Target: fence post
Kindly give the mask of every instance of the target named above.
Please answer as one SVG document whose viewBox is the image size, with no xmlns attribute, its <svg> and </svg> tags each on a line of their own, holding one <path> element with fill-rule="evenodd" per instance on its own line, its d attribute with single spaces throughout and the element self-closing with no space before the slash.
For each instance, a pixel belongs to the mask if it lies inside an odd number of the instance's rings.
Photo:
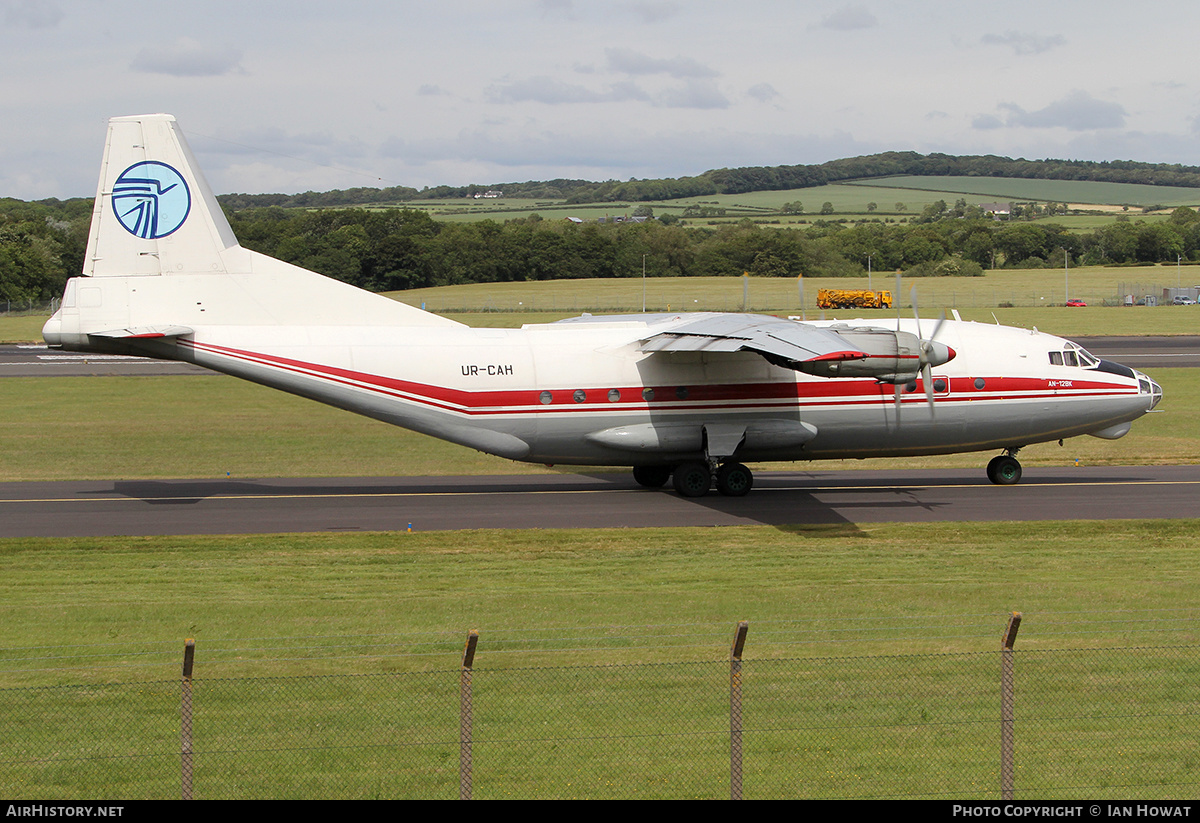
<svg viewBox="0 0 1200 823">
<path fill-rule="evenodd" d="M 1014 694 L 1015 686 L 1014 682 L 1013 659 L 1015 640 L 1021 621 L 1021 612 L 1012 612 L 1002 640 L 1001 661 L 1001 794 L 1003 800 L 1014 800 Z"/>
<path fill-rule="evenodd" d="M 478 639 L 478 630 L 470 630 L 463 655 L 460 677 L 460 800 L 472 800 L 472 667 Z"/>
<path fill-rule="evenodd" d="M 193 799 L 192 788 L 192 677 L 194 658 L 195 640 L 190 638 L 185 641 L 181 689 L 181 797 L 185 800 Z"/>
<path fill-rule="evenodd" d="M 730 663 L 730 729 L 731 751 L 731 776 L 730 787 L 732 800 L 742 800 L 742 741 L 742 656 L 748 630 L 748 621 L 740 621 L 737 626 L 731 650 Z"/>
</svg>

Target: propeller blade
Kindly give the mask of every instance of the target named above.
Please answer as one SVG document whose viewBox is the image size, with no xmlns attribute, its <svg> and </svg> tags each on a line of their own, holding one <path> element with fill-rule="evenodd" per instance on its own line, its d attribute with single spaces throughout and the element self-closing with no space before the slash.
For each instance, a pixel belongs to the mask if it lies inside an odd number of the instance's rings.
<svg viewBox="0 0 1200 823">
<path fill-rule="evenodd" d="M 934 388 L 931 373 L 931 368 L 928 362 L 923 365 L 922 378 L 924 384 L 927 402 L 932 420 L 936 420 L 934 397 Z"/>
<path fill-rule="evenodd" d="M 924 340 L 923 336 L 921 333 L 921 327 L 917 297 L 917 290 L 915 286 L 911 290 L 910 298 L 914 316 L 916 323 L 916 332 L 918 339 Z"/>
<path fill-rule="evenodd" d="M 943 365 L 955 356 L 954 350 L 944 344 L 936 343 L 936 338 L 941 330 L 946 319 L 945 311 L 942 312 L 929 338 L 925 338 L 922 333 L 917 297 L 917 290 L 914 286 L 911 293 L 911 299 L 916 326 L 916 333 L 919 340 L 919 353 L 920 371 L 931 418 L 936 420 L 934 396 L 934 389 L 931 371 L 932 365 Z"/>
<path fill-rule="evenodd" d="M 944 309 L 931 334 L 929 339 L 931 342 L 936 340 L 941 329 L 947 318 Z"/>
<path fill-rule="evenodd" d="M 895 273 L 896 277 L 896 286 L 894 294 L 894 298 L 897 315 L 897 332 L 900 332 L 900 299 L 902 294 L 901 287 L 901 270 L 898 268 Z"/>
</svg>

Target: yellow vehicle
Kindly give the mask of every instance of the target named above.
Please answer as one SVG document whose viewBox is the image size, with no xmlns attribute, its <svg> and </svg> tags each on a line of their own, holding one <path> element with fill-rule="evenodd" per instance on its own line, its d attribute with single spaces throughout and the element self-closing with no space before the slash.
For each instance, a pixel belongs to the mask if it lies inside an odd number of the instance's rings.
<svg viewBox="0 0 1200 823">
<path fill-rule="evenodd" d="M 891 292 L 886 290 L 875 291 L 869 290 L 845 289 L 818 289 L 817 306 L 823 309 L 852 308 L 889 308 L 893 305 Z"/>
</svg>

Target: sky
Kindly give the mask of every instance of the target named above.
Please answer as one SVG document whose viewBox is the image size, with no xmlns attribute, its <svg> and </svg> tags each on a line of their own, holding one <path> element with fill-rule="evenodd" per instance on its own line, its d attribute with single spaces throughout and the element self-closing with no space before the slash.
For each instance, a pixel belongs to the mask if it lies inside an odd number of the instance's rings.
<svg viewBox="0 0 1200 823">
<path fill-rule="evenodd" d="M 437 0 L 237 2 L 194 0 L 186 4 L 124 0 L 0 0 L 0 195 L 28 200 L 94 195 L 108 117 L 165 111 L 176 116 L 215 193 L 292 192 L 364 186 L 452 186 L 561 178 L 597 180 L 688 176 L 723 167 L 806 164 L 891 150 L 1200 165 L 1200 73 L 1196 72 L 1200 3 L 1165 0 L 1153 3 L 1062 0 L 1027 2 L 768 0 L 747 4 L 701 0 Z"/>
</svg>

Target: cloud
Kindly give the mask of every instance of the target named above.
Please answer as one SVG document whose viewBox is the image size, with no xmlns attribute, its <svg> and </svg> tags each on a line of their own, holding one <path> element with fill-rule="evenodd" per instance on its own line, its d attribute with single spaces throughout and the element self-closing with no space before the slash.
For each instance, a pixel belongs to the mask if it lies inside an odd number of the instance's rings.
<svg viewBox="0 0 1200 823">
<path fill-rule="evenodd" d="M 1122 127 L 1128 114 L 1121 104 L 1098 100 L 1083 90 L 1074 90 L 1061 100 L 1056 101 L 1041 109 L 1029 112 L 1013 104 L 1003 104 L 1003 108 L 1009 110 L 1008 125 L 1036 128 L 1052 128 L 1059 127 L 1077 131 Z"/>
<path fill-rule="evenodd" d="M 574 20 L 576 17 L 576 13 L 573 3 L 569 0 L 540 0 L 536 5 L 540 8 L 543 17 L 549 17 L 560 16 L 567 19 Z"/>
<path fill-rule="evenodd" d="M 767 102 L 780 96 L 779 94 L 771 84 L 767 83 L 761 83 L 753 86 L 747 90 L 748 96 L 760 102 Z"/>
<path fill-rule="evenodd" d="M 26 27 L 32 29 L 53 28 L 58 26 L 65 15 L 56 4 L 42 0 L 4 0 L 0 5 L 3 10 L 5 24 L 18 27 Z"/>
<path fill-rule="evenodd" d="M 1002 35 L 994 34 L 986 34 L 981 38 L 981 42 L 988 45 L 999 45 L 1011 47 L 1016 54 L 1021 55 L 1039 54 L 1065 44 L 1067 39 L 1062 35 L 1043 36 L 1025 32 L 1009 31 Z"/>
<path fill-rule="evenodd" d="M 242 51 L 231 47 L 207 47 L 189 38 L 180 38 L 171 44 L 144 48 L 133 58 L 131 69 L 138 72 L 184 77 L 218 76 L 233 73 L 245 73 L 240 64 Z"/>
<path fill-rule="evenodd" d="M 628 9 L 647 23 L 658 23 L 669 19 L 677 15 L 680 10 L 679 4 L 670 0 L 639 0 L 627 5 Z"/>
<path fill-rule="evenodd" d="M 731 105 L 728 99 L 711 80 L 688 80 L 680 85 L 668 88 L 651 94 L 635 83 L 627 81 L 613 83 L 604 90 L 598 91 L 581 85 L 568 83 L 546 76 L 538 76 L 501 85 L 494 85 L 485 91 L 486 97 L 493 103 L 511 103 L 534 102 L 547 105 L 643 102 L 659 108 L 720 109 Z"/>
<path fill-rule="evenodd" d="M 653 101 L 656 106 L 667 108 L 713 109 L 721 109 L 730 107 L 730 101 L 717 87 L 715 83 L 707 80 L 695 80 L 686 82 L 683 86 L 666 90 L 655 96 Z"/>
<path fill-rule="evenodd" d="M 972 121 L 972 128 L 981 130 L 996 129 L 1002 128 L 1006 125 L 1000 118 L 989 114 L 982 114 L 975 117 Z"/>
<path fill-rule="evenodd" d="M 580 103 L 620 102 L 630 100 L 647 100 L 648 96 L 633 83 L 619 83 L 612 86 L 606 91 L 596 91 L 580 85 L 567 83 L 547 76 L 537 76 L 505 84 L 492 86 L 484 93 L 491 101 L 500 103 L 537 102 L 549 105 Z"/>
<path fill-rule="evenodd" d="M 817 27 L 835 30 L 844 31 L 873 28 L 879 25 L 877 19 L 864 5 L 846 6 L 823 18 Z"/>
<path fill-rule="evenodd" d="M 690 58 L 680 56 L 665 59 L 652 57 L 633 50 L 632 49 L 606 49 L 609 66 L 612 70 L 628 74 L 639 75 L 665 74 L 676 79 L 699 78 L 709 78 L 718 76 L 718 72 Z"/>
<path fill-rule="evenodd" d="M 1063 98 L 1035 111 L 1028 111 L 1013 103 L 1002 103 L 999 107 L 1008 114 L 1003 118 L 988 114 L 977 115 L 971 123 L 974 129 L 995 129 L 1005 127 L 1034 128 L 1063 128 L 1073 131 L 1083 131 L 1124 127 L 1128 113 L 1120 104 L 1096 99 L 1084 90 L 1074 90 Z"/>
</svg>

